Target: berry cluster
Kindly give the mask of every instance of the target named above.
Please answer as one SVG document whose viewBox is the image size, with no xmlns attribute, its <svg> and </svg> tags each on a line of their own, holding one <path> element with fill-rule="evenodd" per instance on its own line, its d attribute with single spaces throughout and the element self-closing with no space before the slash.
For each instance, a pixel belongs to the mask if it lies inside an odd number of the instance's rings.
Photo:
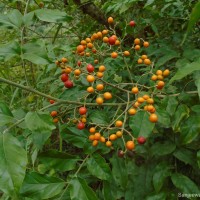
<svg viewBox="0 0 200 200">
<path fill-rule="evenodd" d="M 89 85 L 86 90 L 88 94 L 85 98 L 83 106 L 74 108 L 79 112 L 79 119 L 73 119 L 78 129 L 81 130 L 85 128 L 89 128 L 89 139 L 94 147 L 103 142 L 107 147 L 112 147 L 115 140 L 122 139 L 126 150 L 133 150 L 136 143 L 143 144 L 146 142 L 146 138 L 142 137 L 134 138 L 126 124 L 127 118 L 134 115 L 143 110 L 148 113 L 150 122 L 155 123 L 159 120 L 156 112 L 154 96 L 156 92 L 162 90 L 165 84 L 164 79 L 169 75 L 170 71 L 167 69 L 163 71 L 161 70 L 157 70 L 154 75 L 154 64 L 146 54 L 138 55 L 141 51 L 149 47 L 150 43 L 140 38 L 135 38 L 130 49 L 123 49 L 122 43 L 124 39 L 118 38 L 113 27 L 114 21 L 112 17 L 108 17 L 108 22 L 110 25 L 110 30 L 105 30 L 99 31 L 80 41 L 76 48 L 75 55 L 76 60 L 73 67 L 67 65 L 68 59 L 63 57 L 60 61 L 56 61 L 56 65 L 62 69 L 61 81 L 68 90 L 74 86 L 74 81 L 71 80 L 79 79 L 80 75 L 87 81 Z M 119 56 L 124 57 L 129 57 L 134 54 L 138 57 L 137 64 L 143 64 L 148 67 L 150 77 L 151 75 L 150 81 L 156 81 L 155 85 L 150 87 L 144 85 L 140 85 L 139 82 L 124 84 L 122 88 L 120 84 L 115 85 L 104 80 L 104 74 L 108 67 L 102 61 L 106 57 L 110 56 L 114 59 Z M 93 97 L 89 99 L 95 100 L 96 105 L 103 106 L 106 100 L 116 99 L 117 102 L 121 98 L 115 99 L 116 95 L 112 93 L 110 87 L 117 89 L 121 92 L 124 92 L 127 96 L 127 101 L 125 104 L 124 112 L 120 115 L 115 115 L 114 120 L 109 125 L 105 126 L 93 122 L 87 121 L 87 96 Z M 57 122 L 56 117 L 58 112 L 50 113 L 56 123 Z M 136 23 L 132 21 L 128 24 L 132 27 L 135 27 Z M 94 58 L 93 63 L 88 61 L 88 57 Z M 103 45 L 103 50 L 99 47 Z M 101 58 L 101 63 L 100 62 L 98 58 Z"/>
</svg>

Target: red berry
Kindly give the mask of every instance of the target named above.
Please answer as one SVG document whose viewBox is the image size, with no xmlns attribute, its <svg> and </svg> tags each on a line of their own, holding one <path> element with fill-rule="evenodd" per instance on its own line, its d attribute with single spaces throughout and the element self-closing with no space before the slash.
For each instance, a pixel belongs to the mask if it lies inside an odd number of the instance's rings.
<svg viewBox="0 0 200 200">
<path fill-rule="evenodd" d="M 87 67 L 87 71 L 90 73 L 92 73 L 94 70 L 95 69 L 94 66 L 93 66 L 90 64 L 88 64 Z"/>
<path fill-rule="evenodd" d="M 80 67 L 82 63 L 80 62 L 82 61 L 78 61 L 77 64 L 79 67 Z"/>
<path fill-rule="evenodd" d="M 85 128 L 85 124 L 82 122 L 80 122 L 77 124 L 77 128 L 80 130 L 81 130 Z"/>
<path fill-rule="evenodd" d="M 136 25 L 135 21 L 130 21 L 129 25 L 132 27 L 134 27 Z"/>
<path fill-rule="evenodd" d="M 124 152 L 121 150 L 119 150 L 118 153 L 118 157 L 120 157 L 120 158 L 124 157 Z"/>
<path fill-rule="evenodd" d="M 114 45 L 116 41 L 116 38 L 112 36 L 110 37 L 109 37 L 108 41 L 110 45 Z"/>
<path fill-rule="evenodd" d="M 79 114 L 82 115 L 86 114 L 87 113 L 87 109 L 84 107 L 80 107 L 79 110 Z"/>
<path fill-rule="evenodd" d="M 54 104 L 55 102 L 55 101 L 51 99 L 49 100 L 50 104 Z"/>
<path fill-rule="evenodd" d="M 137 142 L 140 144 L 144 144 L 146 142 L 146 138 L 142 136 L 141 136 L 137 138 Z"/>
<path fill-rule="evenodd" d="M 61 79 L 64 83 L 65 82 L 67 81 L 69 77 L 68 78 L 68 74 L 65 74 L 65 73 L 61 75 Z"/>
<path fill-rule="evenodd" d="M 65 81 L 67 82 L 64 82 L 65 87 L 68 88 L 72 88 L 73 86 L 73 82 L 69 80 Z"/>
</svg>

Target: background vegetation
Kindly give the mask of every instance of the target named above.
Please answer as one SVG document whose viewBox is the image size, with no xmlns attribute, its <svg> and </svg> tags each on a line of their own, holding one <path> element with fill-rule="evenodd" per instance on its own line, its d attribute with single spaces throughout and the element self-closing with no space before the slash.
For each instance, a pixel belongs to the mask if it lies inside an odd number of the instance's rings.
<svg viewBox="0 0 200 200">
<path fill-rule="evenodd" d="M 97 199 L 112 200 L 120 199 L 131 200 L 139 200 L 143 199 L 152 200 L 177 199 L 180 194 L 200 194 L 200 107 L 199 103 L 200 93 L 200 43 L 199 39 L 200 23 L 200 2 L 196 0 L 112 0 L 108 1 L 102 0 L 91 1 L 85 0 L 68 0 L 60 1 L 46 0 L 42 2 L 37 0 L 17 1 L 1 0 L 0 5 L 0 129 L 0 193 L 1 199 L 20 199 L 29 200 L 34 199 L 71 200 L 93 200 Z M 80 131 L 76 127 L 76 121 L 79 117 L 78 108 L 84 104 L 84 95 L 89 84 L 82 75 L 77 80 L 73 77 L 75 85 L 72 89 L 65 89 L 60 79 L 61 69 L 55 65 L 55 61 L 65 57 L 69 60 L 69 65 L 77 68 L 77 61 L 85 59 L 87 63 L 93 62 L 94 58 L 99 60 L 99 64 L 94 65 L 96 70 L 101 63 L 107 67 L 103 81 L 115 85 L 123 83 L 131 83 L 129 75 L 133 81 L 152 86 L 148 75 L 140 80 L 141 75 L 148 71 L 147 67 L 137 64 L 138 55 L 134 53 L 125 60 L 121 57 L 113 59 L 108 56 L 98 56 L 83 58 L 75 53 L 77 47 L 82 39 L 89 37 L 94 33 L 101 30 L 111 28 L 106 19 L 110 16 L 114 17 L 116 34 L 120 39 L 124 38 L 121 49 L 128 49 L 132 46 L 135 38 L 142 38 L 149 41 L 150 47 L 144 50 L 154 64 L 153 72 L 159 69 L 170 69 L 170 75 L 163 90 L 156 93 L 155 99 L 158 118 L 158 123 L 152 126 L 143 114 L 127 117 L 127 128 L 135 138 L 139 136 L 146 136 L 147 142 L 143 145 L 136 145 L 134 151 L 127 151 L 122 158 L 118 155 L 120 150 L 125 148 L 122 140 L 116 141 L 111 148 L 100 145 L 93 147 L 88 139 L 89 134 L 88 130 L 92 122 L 108 126 L 115 114 L 119 116 L 126 108 L 117 104 L 116 98 L 127 99 L 122 91 L 108 85 L 107 89 L 113 93 L 114 99 L 107 101 L 108 106 L 97 106 L 94 96 L 87 98 L 88 108 L 86 128 Z M 56 109 L 59 114 L 59 122 L 54 124 L 49 113 Z M 137 25 L 133 28 L 127 25 L 133 19 Z M 99 47 L 103 53 L 107 46 L 103 45 Z M 56 104 L 49 104 L 49 99 L 55 100 Z"/>
</svg>

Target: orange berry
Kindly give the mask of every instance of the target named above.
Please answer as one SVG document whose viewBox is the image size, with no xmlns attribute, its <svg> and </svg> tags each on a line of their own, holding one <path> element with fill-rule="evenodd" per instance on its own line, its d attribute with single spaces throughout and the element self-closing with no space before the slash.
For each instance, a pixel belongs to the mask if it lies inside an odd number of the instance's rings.
<svg viewBox="0 0 200 200">
<path fill-rule="evenodd" d="M 152 64 L 151 63 L 150 59 L 146 58 L 148 59 L 144 59 L 144 64 L 148 65 Z"/>
<path fill-rule="evenodd" d="M 117 139 L 117 136 L 115 134 L 111 134 L 109 137 L 110 140 L 113 141 Z"/>
<path fill-rule="evenodd" d="M 93 48 L 93 44 L 89 42 L 88 44 L 87 42 L 87 47 L 91 49 Z"/>
<path fill-rule="evenodd" d="M 129 115 L 135 115 L 137 111 L 135 110 L 137 109 L 131 108 L 128 110 Z"/>
<path fill-rule="evenodd" d="M 99 61 L 96 59 L 95 61 L 94 59 L 94 64 L 98 64 Z"/>
<path fill-rule="evenodd" d="M 114 20 L 112 17 L 109 17 L 107 21 L 108 21 L 109 24 L 111 24 L 115 21 Z"/>
<path fill-rule="evenodd" d="M 67 63 L 68 62 L 67 58 L 63 57 L 61 60 L 63 63 Z"/>
<path fill-rule="evenodd" d="M 123 123 L 121 120 L 117 120 L 115 123 L 115 126 L 118 127 L 122 127 Z"/>
<path fill-rule="evenodd" d="M 146 101 L 149 97 L 149 95 L 145 94 L 144 96 L 143 94 L 143 97 Z"/>
<path fill-rule="evenodd" d="M 96 74 L 98 78 L 102 78 L 103 77 L 103 73 L 101 72 L 97 72 L 97 74 Z"/>
<path fill-rule="evenodd" d="M 105 137 L 101 136 L 100 141 L 103 143 L 105 143 Z"/>
<path fill-rule="evenodd" d="M 95 133 L 96 130 L 95 127 L 91 127 L 89 130 L 90 133 Z"/>
<path fill-rule="evenodd" d="M 137 101 L 132 105 L 136 108 L 138 108 L 140 105 L 141 104 Z"/>
<path fill-rule="evenodd" d="M 169 69 L 167 69 L 163 71 L 163 76 L 166 77 L 170 74 L 170 73 Z"/>
<path fill-rule="evenodd" d="M 96 87 L 97 90 L 100 91 L 104 89 L 104 85 L 102 84 L 98 84 Z"/>
<path fill-rule="evenodd" d="M 58 112 L 57 114 L 57 111 L 53 111 L 49 114 L 53 117 L 57 116 Z"/>
<path fill-rule="evenodd" d="M 99 39 L 102 38 L 102 32 L 98 31 L 100 32 L 97 32 L 97 35 Z"/>
<path fill-rule="evenodd" d="M 90 135 L 89 138 L 89 140 L 93 141 L 94 139 L 94 135 Z"/>
<path fill-rule="evenodd" d="M 140 45 L 135 45 L 134 49 L 138 51 L 139 49 L 140 51 Z"/>
<path fill-rule="evenodd" d="M 162 73 L 162 70 L 157 70 L 156 73 L 156 75 L 162 75 L 163 71 Z"/>
<path fill-rule="evenodd" d="M 136 100 L 140 103 L 142 103 L 146 100 L 142 97 L 140 97 Z"/>
<path fill-rule="evenodd" d="M 140 57 L 137 61 L 138 64 L 142 64 L 143 62 L 143 61 Z"/>
<path fill-rule="evenodd" d="M 143 44 L 143 45 L 146 49 L 149 45 L 149 42 L 145 41 Z"/>
<path fill-rule="evenodd" d="M 92 143 L 92 146 L 97 146 L 98 145 L 98 141 L 96 140 L 95 139 Z"/>
<path fill-rule="evenodd" d="M 148 105 L 147 107 L 147 111 L 151 112 L 155 110 L 154 106 L 152 105 Z"/>
<path fill-rule="evenodd" d="M 162 89 L 164 87 L 165 83 L 162 81 L 158 81 L 157 85 L 157 89 Z"/>
<path fill-rule="evenodd" d="M 139 91 L 138 87 L 133 87 L 132 89 L 132 93 L 137 94 Z"/>
<path fill-rule="evenodd" d="M 151 80 L 156 81 L 157 79 L 157 75 L 152 75 Z"/>
<path fill-rule="evenodd" d="M 137 37 L 134 41 L 135 46 L 136 45 L 139 45 L 140 43 L 140 39 L 138 38 Z"/>
<path fill-rule="evenodd" d="M 58 123 L 59 119 L 58 118 L 54 118 L 53 121 L 54 123 Z"/>
<path fill-rule="evenodd" d="M 88 52 L 87 52 L 84 54 L 88 57 L 90 57 L 90 53 Z"/>
<path fill-rule="evenodd" d="M 116 135 L 118 138 L 122 137 L 123 134 L 122 131 L 118 131 L 117 130 Z"/>
<path fill-rule="evenodd" d="M 103 37 L 103 41 L 104 43 L 108 43 L 109 39 L 108 37 Z"/>
<path fill-rule="evenodd" d="M 87 43 L 91 42 L 91 39 L 89 38 L 87 38 L 85 39 Z"/>
<path fill-rule="evenodd" d="M 84 40 L 81 40 L 81 45 L 86 45 L 88 43 Z"/>
<path fill-rule="evenodd" d="M 106 69 L 104 65 L 100 65 L 102 66 L 99 66 L 99 72 L 104 72 Z"/>
<path fill-rule="evenodd" d="M 102 97 L 97 97 L 96 99 L 96 103 L 100 105 L 103 104 L 104 101 Z"/>
<path fill-rule="evenodd" d="M 154 123 L 158 121 L 158 116 L 154 113 L 149 116 L 149 120 Z"/>
<path fill-rule="evenodd" d="M 94 139 L 96 140 L 100 140 L 101 136 L 102 135 L 98 132 L 94 134 Z"/>
<path fill-rule="evenodd" d="M 94 88 L 92 87 L 88 87 L 87 90 L 88 93 L 94 93 Z"/>
<path fill-rule="evenodd" d="M 81 70 L 80 69 L 76 69 L 75 71 L 74 69 L 74 75 L 79 76 L 81 74 Z"/>
<path fill-rule="evenodd" d="M 83 45 L 78 45 L 77 48 L 77 52 L 80 53 L 84 51 L 85 49 Z"/>
<path fill-rule="evenodd" d="M 94 82 L 95 78 L 94 76 L 90 75 L 87 76 L 87 81 L 90 82 Z"/>
<path fill-rule="evenodd" d="M 108 34 L 108 30 L 103 30 L 102 33 L 104 35 Z"/>
<path fill-rule="evenodd" d="M 129 51 L 125 51 L 123 52 L 124 56 L 130 56 L 130 52 Z"/>
<path fill-rule="evenodd" d="M 142 54 L 141 59 L 143 59 L 143 60 L 148 58 L 147 55 L 143 55 Z"/>
<path fill-rule="evenodd" d="M 126 145 L 127 150 L 133 150 L 135 147 L 135 145 L 133 141 L 128 141 L 127 140 Z"/>
<path fill-rule="evenodd" d="M 150 98 L 145 101 L 149 104 L 154 104 L 154 100 L 151 98 Z"/>
<path fill-rule="evenodd" d="M 157 78 L 159 80 L 163 80 L 165 78 L 161 75 L 158 75 Z"/>
<path fill-rule="evenodd" d="M 110 92 L 106 92 L 103 94 L 104 98 L 104 99 L 108 100 L 112 98 L 112 94 Z"/>
<path fill-rule="evenodd" d="M 120 45 L 120 41 L 118 40 L 116 40 L 115 43 L 116 46 L 119 46 Z"/>
<path fill-rule="evenodd" d="M 118 53 L 114 52 L 112 52 L 111 55 L 112 58 L 117 58 L 118 57 Z"/>
<path fill-rule="evenodd" d="M 112 146 L 112 142 L 111 141 L 107 141 L 106 144 L 107 147 L 111 147 Z"/>
</svg>

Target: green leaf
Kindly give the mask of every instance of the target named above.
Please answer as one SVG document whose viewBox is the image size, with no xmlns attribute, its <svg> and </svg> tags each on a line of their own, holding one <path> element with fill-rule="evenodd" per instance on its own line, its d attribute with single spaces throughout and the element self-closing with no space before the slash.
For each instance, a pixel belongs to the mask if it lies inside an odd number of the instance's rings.
<svg viewBox="0 0 200 200">
<path fill-rule="evenodd" d="M 178 105 L 178 102 L 176 97 L 171 96 L 171 97 L 168 98 L 168 102 L 166 110 L 169 114 L 171 116 L 173 116 L 175 112 Z"/>
<path fill-rule="evenodd" d="M 76 87 L 75 87 L 68 89 L 64 90 L 64 92 L 58 97 L 61 99 L 68 99 L 70 101 L 77 101 L 77 99 L 81 98 L 87 94 L 86 90 L 82 90 L 84 89 L 78 86 Z"/>
<path fill-rule="evenodd" d="M 8 116 L 14 117 L 13 116 L 13 115 L 9 108 L 4 102 L 0 102 L 0 113 L 2 113 Z"/>
<path fill-rule="evenodd" d="M 40 64 L 44 65 L 52 63 L 51 62 L 48 57 L 45 45 L 43 42 L 39 41 L 35 42 L 32 42 L 24 44 L 22 48 L 23 53 L 21 57 L 24 59 L 29 61 L 35 64 Z"/>
<path fill-rule="evenodd" d="M 195 85 L 196 85 L 199 97 L 200 100 L 200 78 L 199 80 L 200 75 L 200 71 L 196 72 L 194 75 Z"/>
<path fill-rule="evenodd" d="M 66 14 L 66 13 L 59 10 L 47 9 L 38 9 L 40 10 L 36 10 L 35 13 L 36 16 L 39 20 L 47 22 L 59 23 L 64 22 L 70 22 L 73 18 L 70 16 Z"/>
<path fill-rule="evenodd" d="M 18 55 L 20 55 L 20 48 L 19 43 L 18 43 L 14 41 L 11 42 L 0 46 L 0 56 L 2 56 L 5 60 L 6 61 Z"/>
<path fill-rule="evenodd" d="M 165 141 L 162 143 L 158 142 L 154 143 L 155 144 L 151 147 L 150 152 L 153 154 L 151 155 L 158 156 L 162 156 L 167 155 L 171 153 L 176 149 L 176 145 L 173 143 L 169 141 Z"/>
<path fill-rule="evenodd" d="M 161 125 L 162 124 L 163 127 L 168 128 L 170 127 L 171 123 L 170 124 L 170 119 L 169 115 L 167 111 L 163 109 L 161 109 L 158 107 L 157 109 L 156 107 L 156 112 L 158 117 L 158 121 Z"/>
<path fill-rule="evenodd" d="M 89 171 L 92 175 L 97 177 L 98 178 L 102 180 L 108 180 L 110 178 L 110 174 L 111 172 L 109 167 L 105 160 L 101 155 L 97 154 L 93 154 L 87 161 L 87 167 Z"/>
<path fill-rule="evenodd" d="M 129 121 L 129 125 L 133 132 L 134 137 L 142 136 L 147 137 L 151 134 L 153 129 L 155 125 L 155 124 L 150 122 L 149 119 L 149 114 L 147 112 L 143 111 L 139 111 L 135 116 L 131 116 Z"/>
<path fill-rule="evenodd" d="M 59 194 L 62 190 L 65 185 L 65 182 L 61 179 L 44 175 L 39 174 L 35 172 L 33 172 L 26 175 L 25 179 L 20 192 L 23 196 L 28 197 L 34 199 L 42 200 L 43 199 L 48 199 L 53 197 Z"/>
<path fill-rule="evenodd" d="M 15 199 L 15 198 L 19 192 L 19 190 L 21 186 L 25 175 L 27 162 L 27 158 L 26 151 L 22 148 L 21 143 L 16 139 L 18 138 L 14 137 L 9 133 L 4 134 L 0 133 L 0 185 L 0 190 L 7 194 Z"/>
<path fill-rule="evenodd" d="M 173 183 L 175 187 L 179 189 L 182 193 L 189 194 L 198 194 L 200 191 L 196 184 L 190 179 L 186 176 L 182 174 L 178 173 L 173 173 L 175 174 L 172 174 L 171 178 Z"/>
<path fill-rule="evenodd" d="M 75 156 L 65 153 L 59 152 L 55 150 L 49 150 L 49 151 L 39 154 L 39 161 L 44 164 L 47 169 L 51 169 L 52 168 L 54 169 L 62 172 L 67 171 L 73 170 L 76 166 L 77 161 L 81 159 L 77 157 L 79 156 Z"/>
<path fill-rule="evenodd" d="M 113 184 L 107 181 L 104 181 L 103 184 L 103 191 L 102 189 L 104 200 L 115 200 L 115 198 L 113 194 L 113 189 L 112 191 L 111 184 Z"/>
<path fill-rule="evenodd" d="M 101 110 L 101 111 L 99 110 L 95 110 L 97 111 L 93 111 L 90 116 L 91 121 L 94 123 L 100 124 L 103 125 L 108 125 L 109 123 L 109 116 L 108 118 L 109 114 L 105 111 Z"/>
<path fill-rule="evenodd" d="M 0 15 L 0 25 L 5 25 L 3 26 L 10 27 L 17 28 L 17 29 L 21 27 L 22 23 L 22 14 L 18 11 L 20 10 L 15 9 L 14 8 L 11 12 L 5 15 Z"/>
<path fill-rule="evenodd" d="M 166 164 L 168 163 L 159 163 L 156 167 L 155 172 L 153 176 L 153 184 L 156 192 L 159 192 L 161 189 L 163 185 L 166 178 L 171 175 L 170 169 L 168 165 Z"/>
<path fill-rule="evenodd" d="M 80 178 L 74 178 L 69 182 L 70 188 L 70 194 L 71 200 L 98 200 L 95 193 L 94 192 L 87 184 L 85 180 Z"/>
<path fill-rule="evenodd" d="M 191 166 L 195 166 L 195 160 L 196 162 L 195 153 L 188 149 L 184 148 L 178 148 L 180 149 L 176 149 L 176 150 L 173 154 L 175 157 L 186 164 L 190 164 Z"/>
<path fill-rule="evenodd" d="M 179 105 L 174 115 L 174 119 L 172 123 L 172 127 L 175 132 L 179 131 L 180 127 L 180 124 L 182 120 L 188 117 L 189 113 L 189 109 L 186 105 L 182 104 L 180 105 Z"/>
<path fill-rule="evenodd" d="M 10 116 L 0 113 L 0 126 L 3 126 L 7 124 L 12 123 L 14 122 L 14 118 Z"/>
<path fill-rule="evenodd" d="M 182 44 L 183 44 L 187 36 L 192 30 L 193 28 L 200 18 L 200 2 L 197 2 L 192 10 L 192 12 L 191 12 L 189 21 L 186 33 L 184 39 L 183 38 Z"/>
<path fill-rule="evenodd" d="M 147 0 L 146 4 L 144 5 L 144 9 L 145 8 L 150 5 L 154 3 L 155 0 Z"/>
<path fill-rule="evenodd" d="M 34 131 L 38 131 L 51 130 L 55 129 L 55 126 L 52 120 L 52 117 L 48 114 L 47 114 L 40 112 L 28 112 L 25 117 L 25 122 L 29 130 Z"/>
<path fill-rule="evenodd" d="M 171 52 L 170 52 L 167 54 L 158 59 L 157 64 L 156 62 L 156 67 L 159 67 L 163 65 L 167 62 L 171 60 L 172 59 L 180 57 L 179 56 L 179 54 L 177 52 L 173 51 Z"/>
<path fill-rule="evenodd" d="M 167 194 L 163 192 L 160 193 L 147 196 L 145 200 L 166 200 L 167 198 Z"/>
<path fill-rule="evenodd" d="M 197 162 L 200 169 L 200 149 L 197 153 Z"/>
<path fill-rule="evenodd" d="M 197 60 L 197 61 L 187 64 L 183 67 L 179 69 L 175 75 L 173 76 L 169 82 L 171 84 L 173 81 L 178 80 L 179 80 L 194 72 L 198 70 L 200 70 L 200 59 Z"/>
<path fill-rule="evenodd" d="M 88 131 L 84 130 L 80 130 L 74 127 L 70 127 L 64 126 L 62 128 L 61 134 L 63 139 L 67 142 L 74 145 L 75 146 L 79 148 L 83 148 L 85 143 L 88 142 Z"/>
<path fill-rule="evenodd" d="M 182 126 L 180 128 L 180 138 L 182 143 L 185 144 L 191 143 L 199 134 L 200 130 L 200 116 L 198 115 L 192 115 L 194 116 L 190 116 L 186 121 L 185 120 Z"/>
<path fill-rule="evenodd" d="M 110 161 L 112 165 L 112 175 L 116 184 L 120 185 L 123 189 L 125 189 L 127 185 L 128 181 L 128 174 L 126 164 L 124 159 L 120 159 L 116 156 L 113 156 L 110 160 Z"/>
</svg>

